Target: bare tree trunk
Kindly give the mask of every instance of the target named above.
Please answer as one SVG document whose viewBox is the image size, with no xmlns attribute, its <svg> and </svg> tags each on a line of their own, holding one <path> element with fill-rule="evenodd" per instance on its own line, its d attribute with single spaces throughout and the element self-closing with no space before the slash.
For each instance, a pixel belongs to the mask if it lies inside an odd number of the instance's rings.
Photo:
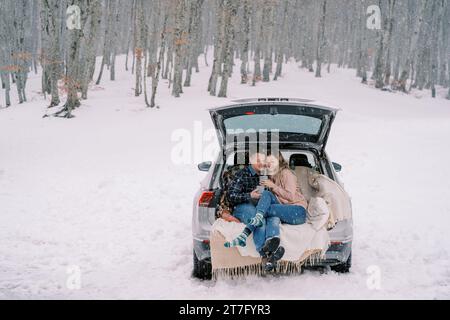
<svg viewBox="0 0 450 320">
<path fill-rule="evenodd" d="M 111 14 L 111 10 L 113 5 L 112 2 L 116 0 L 106 0 L 106 5 L 107 11 L 105 12 L 106 20 L 104 36 L 103 41 L 104 39 L 103 51 L 102 55 L 103 55 L 99 73 L 98 78 L 96 82 L 96 86 L 100 84 L 102 78 L 105 65 L 109 65 L 110 63 L 110 53 L 111 37 L 110 35 L 112 27 L 111 25 L 112 19 Z"/>
<path fill-rule="evenodd" d="M 83 71 L 81 85 L 82 99 L 87 99 L 87 96 L 89 85 L 93 77 L 95 71 L 96 55 L 97 48 L 96 43 L 96 38 L 98 34 L 101 22 L 101 3 L 98 1 L 94 1 L 90 8 L 90 26 L 86 44 L 86 50 L 85 61 L 86 65 Z"/>
<path fill-rule="evenodd" d="M 134 34 L 134 25 L 136 24 L 132 23 L 136 20 L 134 19 L 135 9 L 135 0 L 132 0 L 132 2 L 130 8 L 130 12 L 129 17 L 131 22 L 129 28 L 128 27 L 127 42 L 126 51 L 125 70 L 128 71 L 129 69 L 128 65 L 129 63 L 129 58 L 130 48 L 132 41 L 133 37 L 130 35 Z"/>
<path fill-rule="evenodd" d="M 241 66 L 240 70 L 241 74 L 241 84 L 246 84 L 248 80 L 247 68 L 249 57 L 249 48 L 250 40 L 249 36 L 250 32 L 250 7 L 249 0 L 244 0 L 243 5 L 243 38 L 244 36 L 241 57 Z"/>
<path fill-rule="evenodd" d="M 279 76 L 280 77 L 282 73 L 283 59 L 285 50 L 287 33 L 288 32 L 287 27 L 287 20 L 289 12 L 288 13 L 289 7 L 289 3 L 287 0 L 284 4 L 283 17 L 281 25 L 281 29 L 278 36 L 279 37 L 278 42 L 279 42 L 278 46 L 278 50 L 276 60 L 277 65 L 274 77 L 274 81 L 277 81 Z"/>
<path fill-rule="evenodd" d="M 431 45 L 432 50 L 430 53 L 430 72 L 429 79 L 432 97 L 432 98 L 436 98 L 436 86 L 438 82 L 438 57 L 439 47 L 438 43 L 439 39 L 439 29 L 441 25 L 441 21 L 443 13 L 444 6 L 442 2 L 434 4 L 438 7 L 434 8 L 433 19 L 432 18 Z"/>
<path fill-rule="evenodd" d="M 115 66 L 117 50 L 117 45 L 118 45 L 120 17 L 118 5 L 117 0 L 112 0 L 114 1 L 113 5 L 111 9 L 111 19 L 112 23 L 111 24 L 112 30 L 111 45 L 110 43 L 111 48 L 110 71 L 110 79 L 111 81 L 115 81 Z"/>
<path fill-rule="evenodd" d="M 11 16 L 11 10 L 12 2 L 0 2 L 0 69 L 1 89 L 5 89 L 5 108 L 11 106 L 11 99 L 10 95 L 11 85 L 11 78 L 13 70 L 12 68 L 6 66 L 11 66 L 12 63 L 11 58 L 11 45 L 13 41 L 12 37 L 13 31 L 13 20 Z M 2 106 L 0 102 L 0 107 Z"/>
<path fill-rule="evenodd" d="M 143 46 L 143 39 L 145 36 L 144 32 L 145 28 L 144 15 L 144 4 L 143 0 L 136 0 L 135 18 L 136 42 L 134 55 L 136 59 L 135 68 L 135 96 L 139 96 L 142 92 L 142 58 L 144 53 Z"/>
<path fill-rule="evenodd" d="M 198 69 L 198 56 L 199 50 L 196 48 L 199 44 L 200 37 L 199 33 L 200 31 L 201 13 L 201 8 L 204 0 L 191 0 L 190 17 L 188 34 L 189 36 L 189 40 L 187 46 L 187 50 L 188 54 L 187 59 L 187 69 L 186 76 L 184 84 L 185 87 L 190 87 L 191 84 L 192 70 L 194 68 Z"/>
<path fill-rule="evenodd" d="M 263 32 L 263 25 L 262 18 L 263 20 L 262 13 L 263 15 L 262 9 L 258 8 L 257 7 L 256 11 L 254 19 L 255 19 L 255 43 L 256 41 L 254 52 L 254 69 L 252 82 L 252 86 L 256 86 L 256 82 L 260 81 L 261 79 L 262 74 L 261 67 L 261 44 Z"/>
<path fill-rule="evenodd" d="M 14 25 L 15 29 L 15 47 L 17 51 L 13 55 L 14 64 L 16 68 L 14 75 L 15 75 L 16 85 L 19 101 L 19 103 L 23 103 L 27 101 L 25 90 L 28 76 L 27 76 L 29 69 L 27 54 L 25 46 L 25 22 L 23 18 L 26 13 L 27 4 L 27 0 L 20 0 L 15 3 Z"/>
<path fill-rule="evenodd" d="M 232 70 L 233 66 L 233 48 L 234 32 L 235 17 L 237 13 L 237 5 L 236 0 L 225 0 L 225 4 L 224 8 L 225 12 L 225 17 L 224 21 L 225 27 L 225 37 L 224 60 L 224 66 L 221 83 L 220 89 L 218 97 L 227 97 L 228 80 L 231 75 Z"/>
<path fill-rule="evenodd" d="M 152 85 L 152 94 L 151 98 L 150 107 L 153 108 L 156 106 L 155 100 L 158 86 L 161 69 L 162 62 L 164 57 L 165 49 L 165 38 L 167 25 L 168 17 L 168 12 L 165 13 L 165 14 L 162 32 L 161 31 L 160 41 L 161 45 L 158 59 L 156 68 L 156 72 L 153 78 Z"/>
<path fill-rule="evenodd" d="M 273 6 L 270 0 L 265 0 L 264 3 L 263 15 L 262 24 L 263 35 L 264 49 L 264 62 L 262 78 L 262 82 L 269 82 L 270 80 L 271 65 L 272 59 L 271 43 L 272 41 L 273 19 Z"/>
<path fill-rule="evenodd" d="M 66 77 L 65 81 L 67 89 L 67 99 L 65 104 L 61 110 L 54 115 L 56 116 L 66 118 L 73 118 L 72 111 L 80 106 L 80 101 L 78 96 L 78 92 L 81 88 L 80 87 L 79 71 L 80 61 L 79 62 L 81 40 L 83 36 L 84 25 L 87 17 L 86 14 L 88 9 L 84 0 L 72 0 L 71 4 L 76 5 L 81 9 L 82 22 L 81 29 L 77 29 L 69 30 L 69 47 L 68 49 Z"/>
<path fill-rule="evenodd" d="M 183 72 L 183 51 L 185 39 L 184 38 L 184 22 L 185 16 L 184 12 L 186 8 L 185 4 L 185 0 L 176 0 L 176 5 L 174 39 L 175 54 L 174 71 L 172 95 L 178 98 L 183 92 L 182 84 Z"/>
<path fill-rule="evenodd" d="M 59 12 L 60 1 L 56 0 L 46 0 L 42 2 L 41 19 L 41 31 L 42 45 L 41 64 L 43 68 L 43 92 L 49 93 L 51 96 L 51 100 L 49 108 L 57 106 L 60 104 L 58 81 L 61 77 L 62 69 L 62 59 L 60 49 L 60 33 L 61 25 L 59 17 L 58 18 Z"/>
<path fill-rule="evenodd" d="M 316 60 L 317 64 L 316 71 L 316 77 L 321 77 L 322 64 L 323 60 L 323 51 L 325 47 L 325 28 L 326 12 L 327 0 L 323 0 L 322 5 L 319 26 L 318 31 L 318 35 L 316 55 Z"/>
<path fill-rule="evenodd" d="M 215 96 L 216 94 L 218 77 L 222 70 L 223 54 L 223 50 L 225 33 L 224 18 L 224 13 L 223 15 L 224 10 L 225 0 L 217 0 L 218 3 L 217 8 L 217 27 L 215 40 L 214 47 L 214 58 L 212 71 L 209 82 L 208 89 L 210 95 Z"/>
<path fill-rule="evenodd" d="M 144 100 L 147 107 L 150 107 L 150 104 L 148 100 L 147 87 L 147 78 L 149 71 L 148 64 L 148 54 L 149 56 L 148 47 L 148 38 L 147 36 L 149 32 L 147 24 L 145 24 L 144 29 L 144 43 L 143 52 L 144 58 L 143 73 L 143 82 Z"/>
<path fill-rule="evenodd" d="M 385 26 L 384 31 L 380 31 L 379 44 L 375 69 L 374 77 L 376 81 L 375 87 L 380 89 L 384 87 L 385 83 L 386 66 L 388 62 L 388 57 L 392 35 L 393 27 L 394 12 L 396 0 L 388 0 L 388 16 L 385 20 Z M 381 5 L 381 0 L 380 1 L 380 7 Z"/>
<path fill-rule="evenodd" d="M 417 44 L 419 39 L 419 35 L 422 28 L 423 21 L 426 9 L 427 9 L 427 1 L 422 1 L 421 7 L 419 11 L 418 21 L 413 32 L 408 54 L 400 78 L 399 82 L 399 86 L 402 91 L 406 93 L 408 91 L 406 87 L 408 78 L 410 77 L 410 71 L 413 67 L 415 59 Z"/>
</svg>

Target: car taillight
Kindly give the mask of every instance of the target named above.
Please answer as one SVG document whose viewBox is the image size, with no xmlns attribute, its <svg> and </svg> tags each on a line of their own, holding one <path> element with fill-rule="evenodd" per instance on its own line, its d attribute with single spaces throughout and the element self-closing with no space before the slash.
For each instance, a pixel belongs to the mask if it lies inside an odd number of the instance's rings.
<svg viewBox="0 0 450 320">
<path fill-rule="evenodd" d="M 210 204 L 214 197 L 214 192 L 212 191 L 204 191 L 200 197 L 199 202 L 199 206 L 204 207 L 209 207 Z"/>
</svg>

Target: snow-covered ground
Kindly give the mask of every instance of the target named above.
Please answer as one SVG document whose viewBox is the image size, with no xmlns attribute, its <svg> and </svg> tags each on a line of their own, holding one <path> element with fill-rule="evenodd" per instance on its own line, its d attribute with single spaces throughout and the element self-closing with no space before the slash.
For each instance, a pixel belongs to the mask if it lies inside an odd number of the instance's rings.
<svg viewBox="0 0 450 320">
<path fill-rule="evenodd" d="M 343 165 L 342 177 L 353 199 L 355 227 L 352 272 L 346 275 L 308 271 L 300 276 L 258 278 L 252 277 L 240 281 L 221 280 L 216 283 L 201 282 L 191 277 L 192 258 L 191 215 L 192 198 L 204 174 L 197 171 L 195 160 L 189 165 L 177 165 L 171 159 L 173 132 L 179 129 L 194 130 L 197 121 L 202 121 L 204 131 L 212 127 L 207 108 L 225 103 L 224 99 L 210 97 L 205 91 L 210 69 L 204 66 L 199 74 L 194 74 L 192 88 L 186 88 L 181 99 L 172 98 L 166 83 L 162 82 L 158 98 L 161 110 L 145 109 L 142 97 L 134 98 L 132 76 L 122 71 L 114 82 L 105 79 L 101 85 L 92 89 L 89 99 L 75 113 L 76 119 L 43 118 L 46 103 L 38 93 L 40 76 L 32 76 L 29 83 L 29 103 L 0 110 L 0 298 L 25 298 L 214 299 L 276 299 L 351 298 L 387 299 L 450 298 L 450 149 L 450 102 L 441 98 L 432 100 L 427 93 L 408 95 L 382 92 L 360 84 L 353 71 L 334 69 L 320 80 L 291 62 L 278 82 L 260 83 L 255 87 L 239 84 L 239 74 L 235 73 L 229 89 L 229 98 L 265 96 L 285 96 L 318 99 L 342 108 L 331 135 L 328 151 L 333 160 Z M 380 271 L 381 288 L 377 290 L 367 285 L 373 270 Z M 81 273 L 81 288 L 76 290 L 66 284 L 75 274 L 77 265 Z"/>
</svg>

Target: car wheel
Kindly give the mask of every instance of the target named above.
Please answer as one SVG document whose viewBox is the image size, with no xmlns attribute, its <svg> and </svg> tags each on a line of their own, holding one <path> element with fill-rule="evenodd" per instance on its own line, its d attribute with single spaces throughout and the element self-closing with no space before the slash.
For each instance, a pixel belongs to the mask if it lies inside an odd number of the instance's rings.
<svg viewBox="0 0 450 320">
<path fill-rule="evenodd" d="M 331 267 L 331 270 L 336 272 L 339 273 L 349 273 L 351 268 L 352 262 L 352 254 L 350 254 L 346 262 Z"/>
<path fill-rule="evenodd" d="M 196 255 L 194 250 L 193 255 L 193 276 L 196 278 L 203 280 L 211 280 L 212 278 L 212 269 L 211 262 L 207 260 L 199 260 Z"/>
</svg>

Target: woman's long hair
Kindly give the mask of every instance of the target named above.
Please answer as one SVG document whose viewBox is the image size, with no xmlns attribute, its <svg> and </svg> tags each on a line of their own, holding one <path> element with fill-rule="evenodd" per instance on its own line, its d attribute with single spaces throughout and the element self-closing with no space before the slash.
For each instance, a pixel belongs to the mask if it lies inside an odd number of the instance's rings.
<svg viewBox="0 0 450 320">
<path fill-rule="evenodd" d="M 288 163 L 284 158 L 281 152 L 278 152 L 278 154 L 272 156 L 278 157 L 277 158 L 279 162 L 279 169 L 277 173 L 271 177 L 273 181 L 280 181 L 282 172 L 287 169 L 290 170 L 289 164 Z"/>
</svg>

